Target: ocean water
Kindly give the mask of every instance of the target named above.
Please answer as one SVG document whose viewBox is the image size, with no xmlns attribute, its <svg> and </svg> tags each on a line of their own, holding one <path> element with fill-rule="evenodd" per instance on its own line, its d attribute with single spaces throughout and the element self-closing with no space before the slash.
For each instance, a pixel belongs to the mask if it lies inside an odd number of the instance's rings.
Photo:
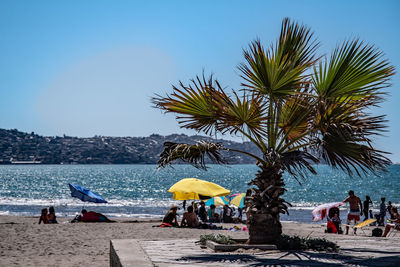
<svg viewBox="0 0 400 267">
<path fill-rule="evenodd" d="M 160 218 L 172 204 L 182 204 L 172 199 L 172 194 L 167 192 L 170 186 L 183 178 L 192 177 L 214 182 L 236 193 L 246 192 L 247 184 L 255 175 L 258 169 L 255 165 L 234 165 L 230 166 L 210 165 L 207 171 L 199 170 L 189 165 L 178 165 L 158 170 L 156 165 L 0 165 L 0 215 L 10 215 L 39 216 L 42 208 L 53 205 L 58 216 L 75 216 L 83 207 L 103 213 L 111 217 L 156 218 Z M 397 206 L 400 204 L 400 165 L 393 165 L 388 168 L 388 172 L 381 173 L 377 176 L 371 174 L 363 177 L 350 177 L 344 173 L 324 165 L 316 166 L 318 175 L 310 175 L 300 184 L 290 175 L 284 175 L 287 191 L 283 197 L 294 205 L 290 210 L 290 216 L 283 215 L 282 220 L 305 222 L 312 222 L 311 210 L 321 203 L 341 201 L 347 197 L 347 192 L 352 189 L 363 201 L 368 194 L 373 201 L 373 210 L 379 209 L 380 198 L 383 196 Z M 106 204 L 96 204 L 84 202 L 70 196 L 69 183 L 76 183 L 88 188 L 104 197 L 109 202 Z"/>
</svg>

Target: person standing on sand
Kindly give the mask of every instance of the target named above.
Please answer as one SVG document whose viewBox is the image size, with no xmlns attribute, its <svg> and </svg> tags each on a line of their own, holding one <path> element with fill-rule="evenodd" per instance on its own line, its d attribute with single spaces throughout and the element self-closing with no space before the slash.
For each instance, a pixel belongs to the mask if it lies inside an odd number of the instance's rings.
<svg viewBox="0 0 400 267">
<path fill-rule="evenodd" d="M 385 199 L 386 201 L 385 197 L 382 197 L 381 199 L 380 210 L 378 224 L 378 226 L 384 226 L 384 221 L 386 214 L 386 208 Z"/>
<path fill-rule="evenodd" d="M 352 220 L 354 220 L 354 224 L 357 224 L 360 220 L 360 216 L 362 216 L 362 212 L 363 208 L 362 207 L 362 203 L 359 197 L 355 195 L 353 190 L 348 191 L 349 196 L 343 201 L 344 203 L 348 202 L 350 206 L 350 210 L 347 217 L 346 235 L 347 235 L 349 230 L 349 226 Z M 354 234 L 356 234 L 356 227 L 354 230 Z"/>
<path fill-rule="evenodd" d="M 370 203 L 372 206 L 372 202 L 369 196 L 367 195 L 365 200 L 364 201 L 363 214 L 364 212 L 364 221 L 368 219 L 369 213 L 369 207 Z M 371 216 L 370 218 L 372 218 Z"/>
</svg>

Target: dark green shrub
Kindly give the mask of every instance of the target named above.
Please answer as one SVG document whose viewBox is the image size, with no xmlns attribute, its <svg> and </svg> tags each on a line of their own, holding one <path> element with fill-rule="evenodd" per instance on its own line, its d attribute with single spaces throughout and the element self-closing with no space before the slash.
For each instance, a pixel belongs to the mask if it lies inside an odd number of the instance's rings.
<svg viewBox="0 0 400 267">
<path fill-rule="evenodd" d="M 214 234 L 210 234 L 208 235 L 202 235 L 200 236 L 200 240 L 199 242 L 203 245 L 205 245 L 207 240 L 210 240 L 220 244 L 235 244 L 236 242 L 230 236 L 226 236 L 221 234 L 216 235 Z"/>
<path fill-rule="evenodd" d="M 339 250 L 339 246 L 335 243 L 323 238 L 317 238 L 303 237 L 283 235 L 276 241 L 277 248 L 281 250 L 308 250 L 325 251 L 329 251 L 336 252 Z"/>
</svg>

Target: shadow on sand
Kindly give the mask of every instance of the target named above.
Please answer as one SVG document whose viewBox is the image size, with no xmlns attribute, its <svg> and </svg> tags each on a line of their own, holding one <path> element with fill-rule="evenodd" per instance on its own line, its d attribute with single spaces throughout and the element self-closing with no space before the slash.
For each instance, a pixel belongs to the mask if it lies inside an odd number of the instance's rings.
<svg viewBox="0 0 400 267">
<path fill-rule="evenodd" d="M 299 251 L 289 251 L 277 254 L 273 253 L 252 255 L 248 254 L 211 254 L 191 256 L 182 257 L 176 260 L 179 261 L 188 261 L 199 264 L 214 263 L 220 263 L 225 265 L 234 264 L 240 264 L 248 266 L 261 266 L 265 265 L 272 266 L 324 266 L 328 267 L 333 266 L 345 266 L 349 265 L 370 266 L 400 266 L 400 253 L 396 252 L 367 250 L 365 249 L 344 249 L 339 253 L 334 253 Z M 366 256 L 363 257 L 350 255 L 354 253 L 362 253 Z M 368 253 L 374 253 L 373 257 L 368 256 Z"/>
</svg>

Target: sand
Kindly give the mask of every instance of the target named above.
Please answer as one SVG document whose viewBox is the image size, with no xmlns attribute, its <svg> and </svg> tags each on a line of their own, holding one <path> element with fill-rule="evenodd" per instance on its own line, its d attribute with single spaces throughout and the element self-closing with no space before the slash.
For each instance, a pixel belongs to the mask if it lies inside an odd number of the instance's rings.
<svg viewBox="0 0 400 267">
<path fill-rule="evenodd" d="M 70 218 L 58 218 L 59 224 L 38 224 L 38 217 L 0 216 L 0 266 L 79 266 L 83 264 L 87 266 L 109 266 L 110 239 L 142 239 L 146 240 L 191 239 L 198 239 L 201 234 L 218 233 L 227 234 L 235 238 L 247 238 L 247 232 L 241 231 L 208 230 L 177 228 L 153 228 L 160 222 L 150 221 L 144 221 L 136 222 L 133 218 L 118 219 L 117 223 L 69 223 Z M 291 222 L 283 224 L 283 230 L 285 234 L 292 235 L 324 237 L 342 244 L 349 246 L 368 243 L 371 248 L 388 246 L 399 247 L 400 233 L 395 238 L 373 238 L 364 236 L 362 232 L 357 236 L 349 235 L 349 236 L 325 234 L 323 226 L 315 224 L 303 224 Z M 231 225 L 224 225 L 225 228 Z"/>
</svg>

